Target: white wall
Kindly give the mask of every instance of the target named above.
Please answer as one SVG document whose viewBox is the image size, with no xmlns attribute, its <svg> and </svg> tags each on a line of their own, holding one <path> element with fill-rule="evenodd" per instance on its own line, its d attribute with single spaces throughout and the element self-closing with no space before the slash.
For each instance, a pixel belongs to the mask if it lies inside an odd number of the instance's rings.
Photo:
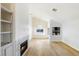
<svg viewBox="0 0 79 59">
<path fill-rule="evenodd" d="M 29 25 L 28 27 L 29 23 L 28 12 L 28 4 L 21 3 L 17 3 L 15 6 L 15 19 L 14 24 L 15 22 L 14 29 L 15 34 L 14 32 L 15 35 L 15 39 L 14 37 L 15 41 L 14 45 L 15 43 L 15 53 L 16 55 L 20 55 L 20 44 L 24 41 L 28 39 L 29 38 L 28 34 L 29 36 Z"/>
<path fill-rule="evenodd" d="M 28 18 L 28 8 L 27 4 L 22 3 L 24 4 L 21 3 L 18 3 L 16 4 L 15 15 L 15 34 L 16 40 L 23 38 L 27 36 L 29 32 L 28 31 L 28 23 L 29 25 Z"/>
<path fill-rule="evenodd" d="M 62 25 L 62 37 L 63 41 L 72 47 L 78 50 L 79 50 L 79 4 L 67 4 L 65 11 L 64 9 L 62 15 L 60 15 L 61 19 L 65 20 L 62 22 L 61 21 Z M 63 6 L 64 6 L 64 5 L 63 4 Z"/>
<path fill-rule="evenodd" d="M 68 44 L 72 47 L 78 50 L 79 50 L 79 18 L 78 20 L 70 21 L 63 24 L 62 31 L 62 36 L 63 34 L 62 38 L 64 42 Z"/>
</svg>

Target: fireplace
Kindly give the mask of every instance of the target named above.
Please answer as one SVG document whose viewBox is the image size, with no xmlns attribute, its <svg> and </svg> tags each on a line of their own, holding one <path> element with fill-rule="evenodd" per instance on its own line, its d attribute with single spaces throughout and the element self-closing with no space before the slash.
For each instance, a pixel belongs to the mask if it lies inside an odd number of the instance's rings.
<svg viewBox="0 0 79 59">
<path fill-rule="evenodd" d="M 24 41 L 24 42 L 20 44 L 20 55 L 22 56 L 24 52 L 25 52 L 28 47 L 28 40 Z"/>
<path fill-rule="evenodd" d="M 60 35 L 60 27 L 52 27 L 52 35 Z"/>
</svg>

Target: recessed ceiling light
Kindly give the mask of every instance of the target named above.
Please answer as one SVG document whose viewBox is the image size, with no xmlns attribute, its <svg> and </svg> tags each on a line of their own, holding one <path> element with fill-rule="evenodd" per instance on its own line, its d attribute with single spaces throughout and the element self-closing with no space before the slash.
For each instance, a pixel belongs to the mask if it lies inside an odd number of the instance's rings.
<svg viewBox="0 0 79 59">
<path fill-rule="evenodd" d="M 56 12 L 58 10 L 55 8 L 53 8 L 52 11 Z"/>
</svg>

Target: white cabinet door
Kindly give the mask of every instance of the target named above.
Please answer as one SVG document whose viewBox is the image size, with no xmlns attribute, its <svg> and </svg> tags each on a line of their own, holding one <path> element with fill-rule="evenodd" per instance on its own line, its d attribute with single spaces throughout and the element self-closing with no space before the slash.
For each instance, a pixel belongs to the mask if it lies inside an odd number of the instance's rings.
<svg viewBox="0 0 79 59">
<path fill-rule="evenodd" d="M 11 43 L 7 45 L 2 47 L 2 55 L 5 56 L 13 56 L 14 54 L 14 48 L 12 43 Z"/>
<path fill-rule="evenodd" d="M 8 56 L 13 56 L 13 46 L 8 46 L 5 50 L 5 55 Z"/>
</svg>

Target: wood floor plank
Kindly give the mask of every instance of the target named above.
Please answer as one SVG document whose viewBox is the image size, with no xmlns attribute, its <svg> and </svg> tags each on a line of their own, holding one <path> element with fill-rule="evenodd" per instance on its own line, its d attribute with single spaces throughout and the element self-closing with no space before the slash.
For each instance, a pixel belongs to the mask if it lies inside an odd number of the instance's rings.
<svg viewBox="0 0 79 59">
<path fill-rule="evenodd" d="M 76 50 L 69 46 L 63 42 L 60 43 L 61 46 L 63 46 L 61 47 L 65 49 L 70 53 L 75 56 L 79 56 L 79 51 Z"/>
<path fill-rule="evenodd" d="M 74 51 L 74 50 L 63 43 L 61 42 L 52 42 L 47 39 L 48 40 L 44 39 L 46 40 L 42 39 L 44 40 L 32 40 L 29 45 L 29 48 L 27 52 L 25 52 L 24 56 L 79 56 L 79 52 Z"/>
</svg>

